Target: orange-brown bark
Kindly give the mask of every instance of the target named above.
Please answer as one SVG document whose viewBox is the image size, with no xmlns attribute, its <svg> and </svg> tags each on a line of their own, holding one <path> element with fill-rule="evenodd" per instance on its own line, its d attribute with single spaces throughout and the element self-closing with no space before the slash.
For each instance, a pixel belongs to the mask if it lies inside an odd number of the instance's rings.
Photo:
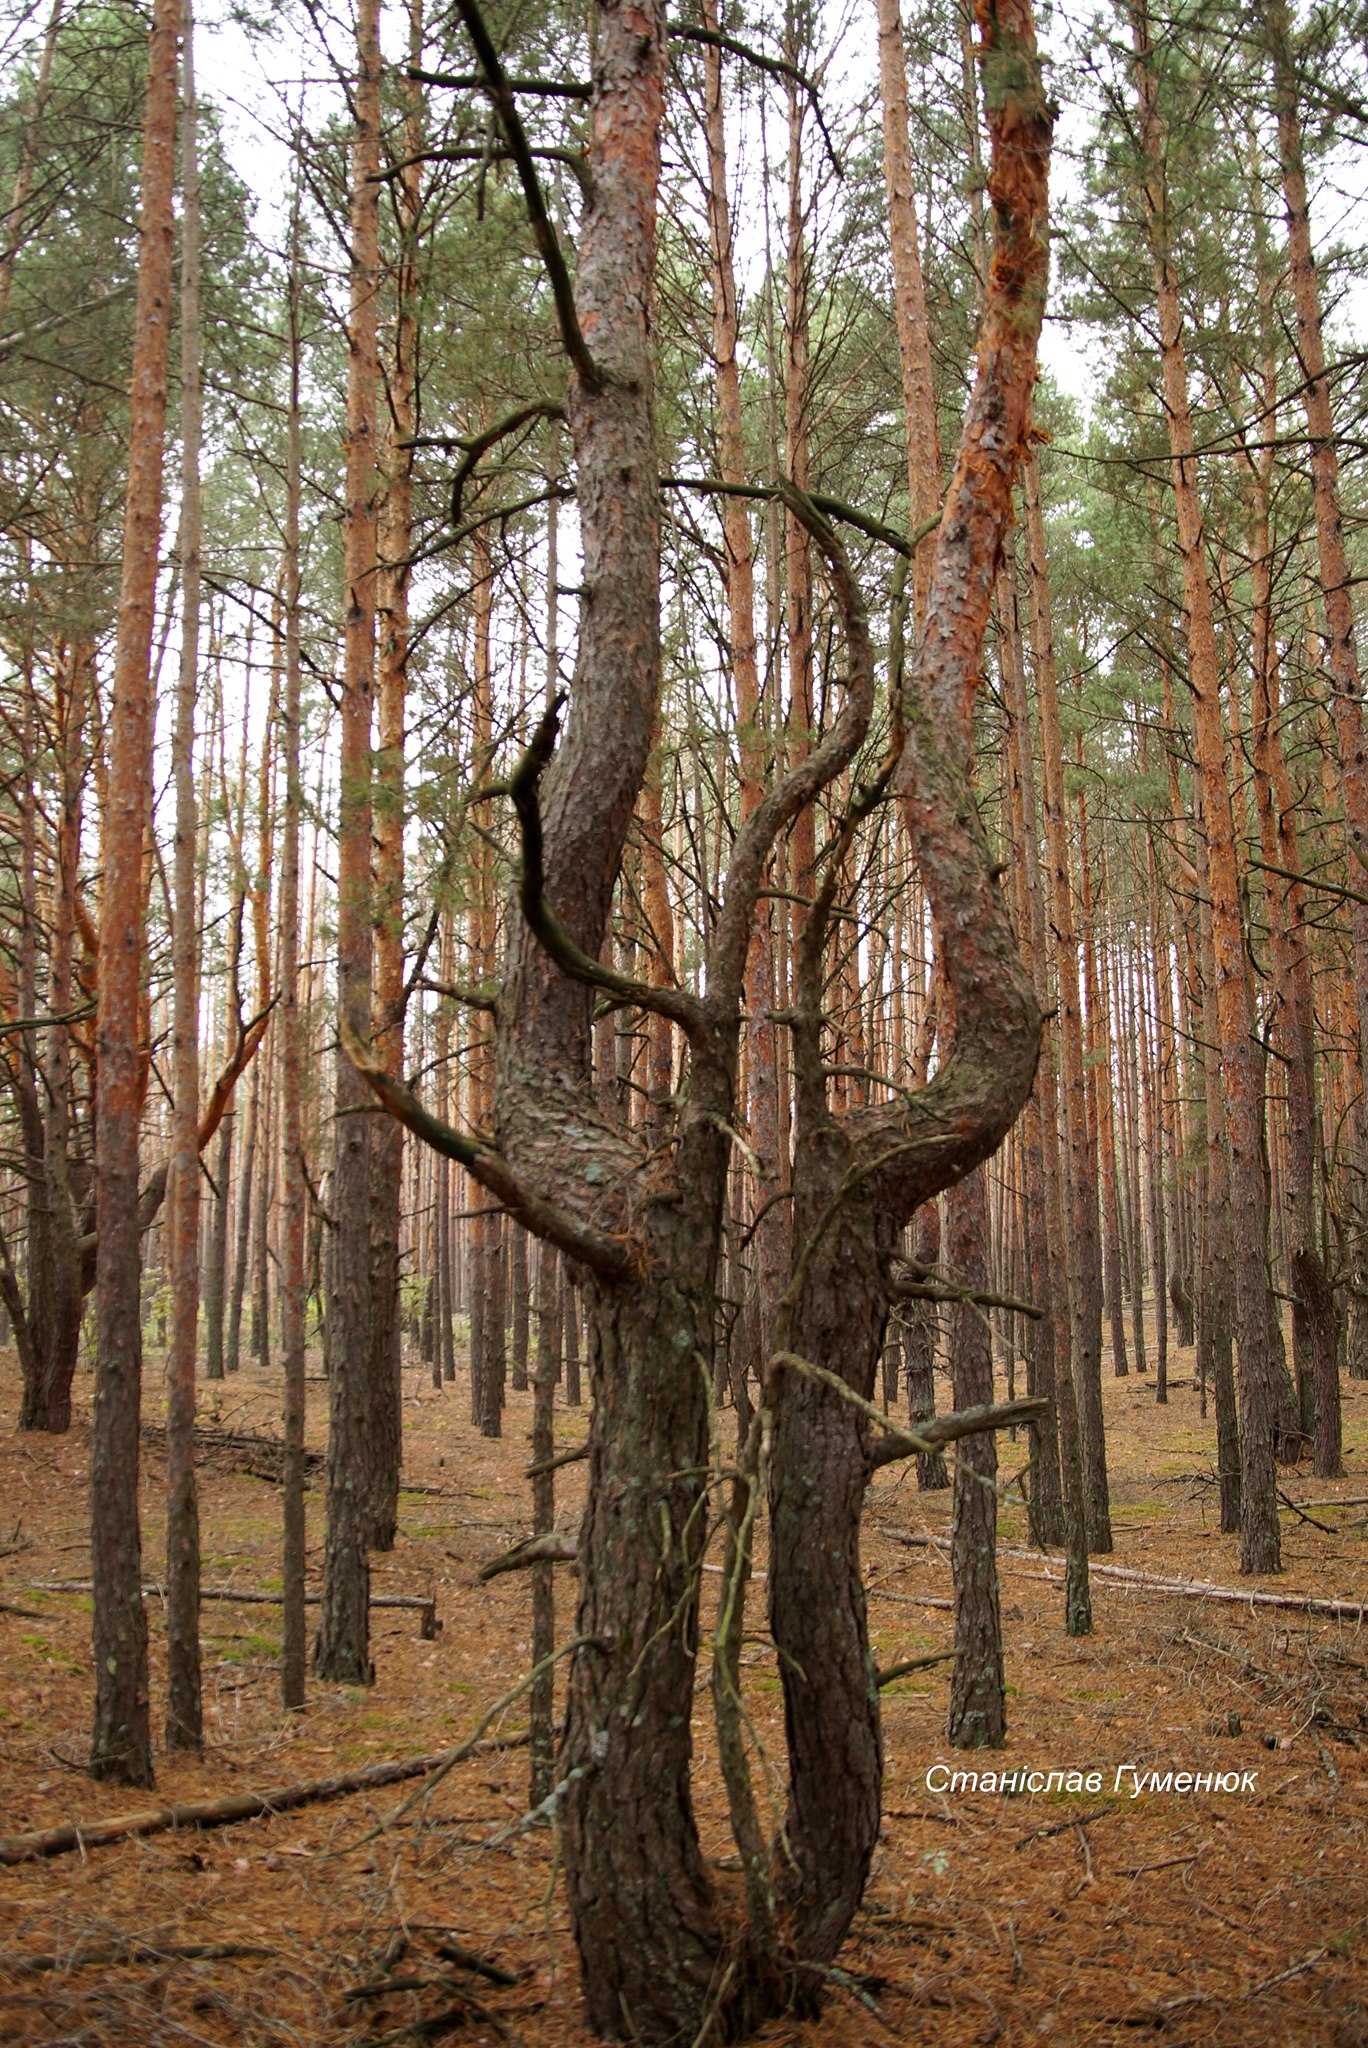
<svg viewBox="0 0 1368 2048">
<path fill-rule="evenodd" d="M 152 1782 L 146 1628 L 141 1591 L 141 1544 L 138 1515 L 139 1405 L 141 1371 L 140 1238 L 138 1224 L 139 1114 L 143 1080 L 142 979 L 145 940 L 143 875 L 145 830 L 151 791 L 153 720 L 151 658 L 162 509 L 163 455 L 172 280 L 174 166 L 180 0 L 157 0 L 151 29 L 143 153 L 139 259 L 119 614 L 107 747 L 97 1038 L 97 1278 L 98 1347 L 91 1466 L 91 1516 L 96 1694 L 91 1766 L 95 1775 L 137 1785 Z"/>
<path fill-rule="evenodd" d="M 361 1036 L 370 1032 L 372 995 L 372 736 L 377 588 L 376 461 L 378 238 L 381 61 L 378 30 L 379 0 L 360 0 L 356 23 L 357 78 L 352 96 L 347 412 L 343 541 L 344 625 L 337 878 L 337 1000 L 339 1020 Z M 338 1682 L 368 1684 L 374 1677 L 368 1651 L 369 1544 L 373 1522 L 370 1445 L 374 1348 L 370 1264 L 370 1126 L 366 1084 L 341 1049 L 336 1065 L 333 1286 L 328 1307 L 333 1329 L 323 1607 L 315 1654 L 317 1675 Z"/>
<path fill-rule="evenodd" d="M 1144 204 L 1152 255 L 1179 550 L 1182 568 L 1195 750 L 1202 791 L 1220 1044 L 1234 1218 L 1236 1327 L 1241 1425 L 1241 1567 L 1248 1574 L 1280 1570 L 1275 1448 L 1278 1431 L 1282 1350 L 1267 1266 L 1269 1195 L 1262 1143 L 1262 1078 L 1244 940 L 1218 656 L 1177 281 L 1169 241 L 1163 122 L 1151 58 L 1145 0 L 1137 0 L 1131 9 L 1145 181 Z"/>
</svg>

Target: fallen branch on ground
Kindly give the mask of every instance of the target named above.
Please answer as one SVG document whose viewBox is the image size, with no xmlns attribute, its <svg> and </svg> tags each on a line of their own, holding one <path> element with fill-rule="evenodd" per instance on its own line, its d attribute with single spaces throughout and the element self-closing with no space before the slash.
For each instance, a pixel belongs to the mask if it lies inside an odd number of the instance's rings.
<svg viewBox="0 0 1368 2048">
<path fill-rule="evenodd" d="M 1015 1850 L 1033 1841 L 1054 1837 L 1076 1827 L 1081 1828 L 1120 1810 L 1114 1806 L 1081 1815 L 1076 1815 L 1056 1823 L 1043 1826 L 1017 1838 L 1013 1844 Z"/>
<path fill-rule="evenodd" d="M 266 1959 L 276 1954 L 275 1950 L 259 1946 L 234 1942 L 179 1944 L 152 1943 L 130 1939 L 83 1949 L 78 1942 L 68 1954 L 48 1954 L 0 1953 L 0 1972 L 18 1975 L 65 1972 L 79 1968 L 126 1963 L 180 1960 Z"/>
<path fill-rule="evenodd" d="M 369 1601 L 370 1607 L 418 1611 L 421 1615 L 420 1634 L 424 1640 L 434 1640 L 442 1625 L 436 1617 L 436 1596 L 371 1592 Z M 284 1592 L 226 1587 L 200 1587 L 200 1600 L 241 1604 L 284 1604 Z M 90 1595 L 94 1591 L 90 1581 L 29 1581 L 29 1589 Z M 144 1582 L 143 1593 L 163 1597 L 163 1589 L 157 1581 Z M 305 1592 L 305 1605 L 321 1605 L 322 1593 Z"/>
<path fill-rule="evenodd" d="M 197 1463 L 217 1463 L 273 1484 L 283 1483 L 284 1440 L 269 1433 L 196 1424 L 195 1450 Z M 166 1430 L 162 1424 L 144 1423 L 140 1430 L 141 1440 L 153 1451 L 165 1452 Z M 305 1476 L 312 1479 L 322 1473 L 326 1459 L 321 1451 L 306 1448 L 303 1454 Z"/>
<path fill-rule="evenodd" d="M 1257 1588 L 1242 1589 L 1148 1573 L 1120 1566 L 1089 1562 L 1090 1575 L 1159 1594 L 1211 1600 L 1220 1603 L 1323 1615 L 1333 1619 L 1368 1620 L 1368 1601 L 1322 1598 L 1308 1595 L 1270 1593 Z M 880 1533 L 908 1547 L 950 1551 L 950 1540 L 930 1534 L 902 1532 L 880 1525 Z M 998 1559 L 1049 1565 L 1059 1562 L 1046 1552 L 999 1546 L 996 1553 Z M 1039 1573 L 1042 1582 L 1062 1586 L 1063 1580 L 1055 1572 Z"/>
<path fill-rule="evenodd" d="M 955 1659 L 956 1652 L 952 1649 L 927 1654 L 898 1663 L 884 1671 L 875 1673 L 875 1686 L 880 1690 L 902 1676 Z"/>
<path fill-rule="evenodd" d="M 466 1756 L 527 1746 L 527 1730 L 505 1738 L 469 1742 L 460 1748 L 368 1767 L 344 1774 L 279 1787 L 264 1793 L 245 1793 L 205 1800 L 180 1802 L 85 1823 L 72 1823 L 0 1839 L 0 1866 L 7 1866 L 166 1831 L 223 1826 L 394 1784 L 449 1768 Z"/>
</svg>

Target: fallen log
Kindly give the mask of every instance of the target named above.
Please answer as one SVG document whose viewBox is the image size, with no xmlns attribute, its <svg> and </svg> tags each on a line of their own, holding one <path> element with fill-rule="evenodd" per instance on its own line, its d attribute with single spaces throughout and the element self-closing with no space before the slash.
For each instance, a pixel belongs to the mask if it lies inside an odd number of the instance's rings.
<svg viewBox="0 0 1368 2048">
<path fill-rule="evenodd" d="M 442 1626 L 436 1615 L 436 1596 L 371 1592 L 369 1605 L 373 1608 L 412 1610 L 420 1614 L 420 1637 L 425 1640 L 434 1640 Z M 284 1604 L 284 1593 L 276 1591 L 227 1587 L 201 1587 L 199 1596 L 202 1601 L 217 1601 L 238 1604 Z M 36 1590 L 90 1595 L 93 1590 L 91 1581 L 30 1581 L 28 1590 Z M 143 1593 L 164 1597 L 162 1586 L 153 1580 L 143 1584 Z M 305 1605 L 321 1604 L 322 1593 L 305 1592 Z"/>
<path fill-rule="evenodd" d="M 451 1750 L 370 1766 L 344 1774 L 278 1787 L 266 1792 L 233 1794 L 215 1799 L 180 1802 L 84 1823 L 71 1823 L 0 1839 L 0 1866 L 8 1866 L 167 1831 L 216 1827 L 259 1818 L 432 1774 L 474 1755 L 525 1746 L 529 1738 L 525 1730 L 508 1737 L 472 1741 Z"/>
<path fill-rule="evenodd" d="M 1121 1566 L 1090 1563 L 1089 1576 L 1175 1597 L 1198 1598 L 1220 1603 L 1323 1615 L 1329 1618 L 1363 1621 L 1368 1618 L 1368 1601 L 1266 1592 L 1257 1588 L 1243 1589 L 1149 1573 Z M 950 1540 L 927 1533 L 903 1532 L 880 1526 L 880 1533 L 907 1547 L 950 1551 Z M 1047 1552 L 998 1546 L 997 1558 L 1048 1566 L 1056 1562 Z M 1036 1574 L 1042 1582 L 1062 1586 L 1062 1576 L 1048 1571 Z"/>
</svg>

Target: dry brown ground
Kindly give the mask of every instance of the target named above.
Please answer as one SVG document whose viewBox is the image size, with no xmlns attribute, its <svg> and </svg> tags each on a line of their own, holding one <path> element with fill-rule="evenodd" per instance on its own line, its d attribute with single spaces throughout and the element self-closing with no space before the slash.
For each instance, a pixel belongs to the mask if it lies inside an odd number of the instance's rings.
<svg viewBox="0 0 1368 2048">
<path fill-rule="evenodd" d="M 1102 1770 L 1102 1796 L 932 1796 L 926 1770 L 951 1756 L 943 1736 L 947 1666 L 886 1691 L 887 1820 L 867 1898 L 821 2025 L 770 2027 L 768 2044 L 1208 2042 L 1233 2048 L 1368 2048 L 1368 1631 L 1345 1624 L 1201 1603 L 1095 1583 L 1096 1634 L 1073 1643 L 1062 1636 L 1060 1594 L 1034 1564 L 1003 1563 L 1003 1603 L 1010 1701 L 1009 1765 Z M 564 1900 L 546 1830 L 508 1831 L 525 1807 L 527 1752 L 513 1748 L 472 1759 L 447 1776 L 427 1806 L 362 1847 L 349 1846 L 393 1810 L 409 1786 L 202 1834 L 175 1833 L 0 1871 L 0 2040 L 52 2043 L 318 2044 L 448 2038 L 414 2023 L 452 2013 L 457 1994 L 438 1985 L 367 2004 L 344 1995 L 380 1975 L 405 1929 L 411 1944 L 395 1975 L 432 1978 L 439 1929 L 518 1975 L 511 1989 L 479 1984 L 449 2038 L 559 2048 L 585 2043 Z M 512 1397 L 502 1442 L 486 1443 L 469 1425 L 463 1384 L 436 1395 L 414 1371 L 406 1385 L 407 1479 L 437 1491 L 405 1496 L 398 1550 L 376 1564 L 377 1588 L 436 1590 L 444 1631 L 428 1643 L 406 1611 L 375 1616 L 376 1685 L 368 1692 L 313 1686 L 302 1717 L 277 1710 L 277 1610 L 212 1604 L 204 1615 L 209 1743 L 201 1763 L 157 1755 L 160 1800 L 271 1786 L 457 1742 L 529 1663 L 529 1584 L 523 1573 L 474 1587 L 476 1568 L 527 1528 L 528 1396 Z M 0 1602 L 0 1834 L 147 1804 L 80 1775 L 91 1709 L 87 1599 L 29 1590 L 31 1580 L 87 1575 L 88 1379 L 77 1425 L 64 1441 L 16 1435 L 17 1387 L 11 1358 L 0 1363 Z M 1215 1532 L 1206 1471 L 1213 1439 L 1189 1384 L 1161 1411 L 1135 1377 L 1105 1388 L 1119 1562 L 1237 1584 L 1237 1542 Z M 948 1639 L 948 1563 L 885 1534 L 947 1527 L 949 1494 L 924 1495 L 897 1469 L 880 1475 L 866 1521 L 875 1653 L 883 1666 Z M 211 1466 L 202 1483 L 206 1583 L 278 1584 L 278 1494 L 270 1484 Z M 1316 1512 L 1333 1534 L 1287 1516 L 1285 1590 L 1368 1595 L 1368 1506 Z M 1111 1795 L 1118 1763 L 1165 1770 L 1258 1770 L 1254 1796 Z M 1368 1495 L 1368 1385 L 1346 1389 L 1347 1480 L 1286 1479 L 1296 1498 Z M 278 1389 L 248 1372 L 202 1396 L 208 1418 L 274 1428 Z M 749 1705 L 763 1740 L 779 1752 L 781 1719 L 772 1650 L 760 1639 L 748 1651 Z M 236 1943 L 265 1953 L 228 1959 L 80 1960 L 131 1937 L 149 1945 Z M 707 1852 L 726 1864 L 730 1849 L 703 1710 L 699 1717 L 701 1823 Z M 161 1543 L 161 1461 L 149 1457 L 144 1472 L 145 1554 L 154 1573 Z M 154 1710 L 161 1713 L 164 1638 L 152 1600 Z M 322 1443 L 326 1393 L 310 1383 L 309 1441 Z M 1022 1507 L 1003 1504 L 1002 1541 L 1025 1542 Z M 577 1511 L 582 1467 L 560 1475 L 566 1513 Z M 583 1436 L 583 1412 L 558 1418 L 562 1444 Z M 322 1499 L 309 1494 L 310 1545 L 321 1544 Z M 19 1956 L 58 1959 L 43 1972 L 16 1968 Z M 567 1631 L 573 1579 L 559 1576 Z"/>
</svg>

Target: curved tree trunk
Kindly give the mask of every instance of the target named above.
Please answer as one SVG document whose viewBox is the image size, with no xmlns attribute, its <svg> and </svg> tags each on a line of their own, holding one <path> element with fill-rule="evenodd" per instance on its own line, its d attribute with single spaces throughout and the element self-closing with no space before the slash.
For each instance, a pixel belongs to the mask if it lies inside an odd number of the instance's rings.
<svg viewBox="0 0 1368 2048">
<path fill-rule="evenodd" d="M 869 1467 L 868 1424 L 834 1389 L 798 1371 L 785 1371 L 774 1399 L 773 1449 L 770 1470 L 770 1626 L 779 1656 L 789 1763 L 788 1805 L 771 1872 L 781 1935 L 797 1964 L 798 2006 L 816 2007 L 824 1987 L 823 1969 L 836 1957 L 863 1894 L 880 1820 L 882 1749 L 878 1695 L 869 1643 L 860 1557 L 860 1519 Z M 803 1357 L 834 1372 L 864 1400 L 871 1399 L 887 1320 L 889 1229 L 868 1199 L 850 1198 L 814 1246 L 793 1311 L 792 1327 Z M 850 1138 L 833 1125 L 818 1133 L 800 1125 L 795 1163 L 794 1243 L 801 1259 L 859 1159 Z"/>
<path fill-rule="evenodd" d="M 784 1357 L 819 1366 L 866 1398 L 875 1383 L 892 1285 L 889 1263 L 899 1233 L 922 1202 L 969 1173 L 997 1148 L 1030 1092 L 1040 1040 L 1040 1010 L 1018 952 L 970 784 L 973 700 L 1018 464 L 1026 441 L 1045 278 L 1044 230 L 1051 121 L 1040 82 L 1030 5 L 982 3 L 976 6 L 993 161 L 989 187 L 998 231 L 976 376 L 931 567 L 926 607 L 903 705 L 906 743 L 890 770 L 931 905 L 957 1035 L 933 1082 L 898 1108 L 882 1105 L 837 1116 L 830 1108 L 822 1042 L 825 941 L 844 846 L 828 848 L 824 885 L 803 926 L 792 1007 L 797 1120 L 794 1166 L 795 1271 L 779 1321 L 791 1342 L 772 1362 L 770 1611 L 784 1694 L 791 1773 L 785 1827 L 774 1855 L 774 1885 L 801 1997 L 835 1954 L 862 1894 L 877 1833 L 881 1749 L 859 1566 L 859 1468 L 873 1469 L 861 1409 Z M 859 597 L 838 579 L 851 675 L 859 672 L 864 621 Z M 846 846 L 861 815 L 854 808 L 844 828 Z"/>
</svg>

